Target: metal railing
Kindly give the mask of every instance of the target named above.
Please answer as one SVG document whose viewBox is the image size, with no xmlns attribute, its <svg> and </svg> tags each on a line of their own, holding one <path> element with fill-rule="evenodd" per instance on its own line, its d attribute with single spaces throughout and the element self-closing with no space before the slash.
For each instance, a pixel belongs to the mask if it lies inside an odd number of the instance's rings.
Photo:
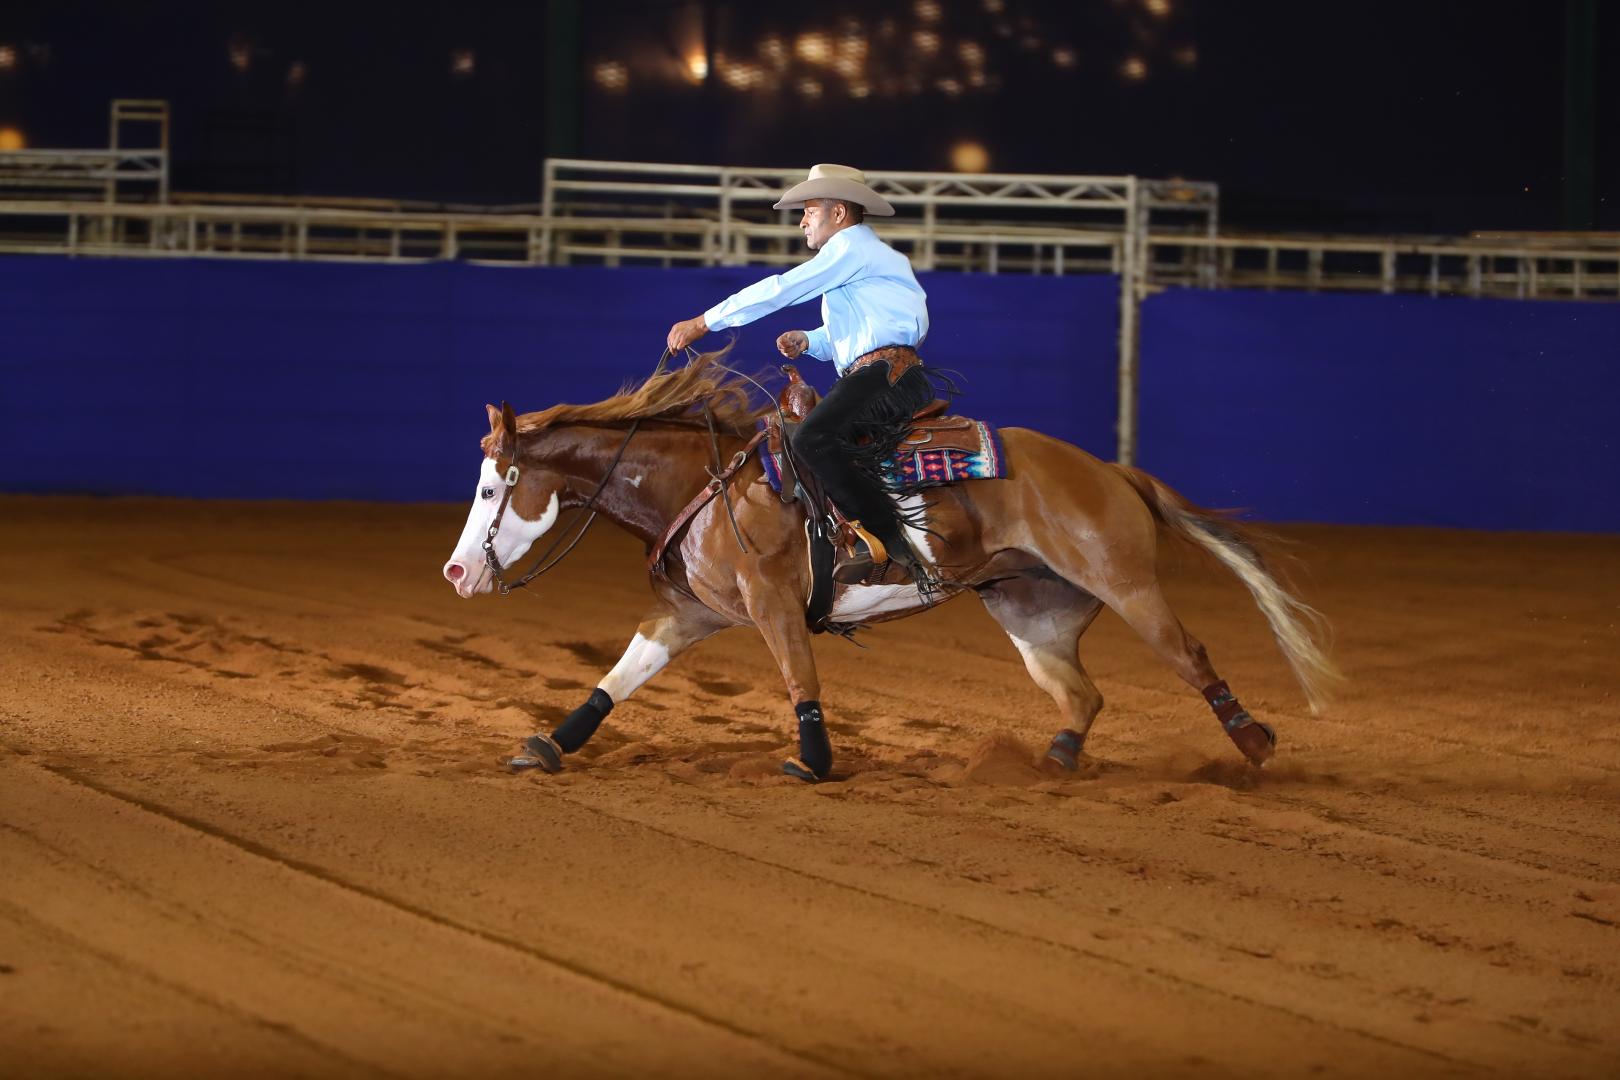
<svg viewBox="0 0 1620 1080">
<path fill-rule="evenodd" d="M 136 184 L 160 203 L 167 200 L 169 175 L 169 122 L 168 103 L 160 100 L 117 99 L 110 105 L 108 146 L 104 149 L 29 149 L 0 151 L 0 187 L 19 197 L 31 193 L 57 200 L 66 197 L 96 198 L 109 204 L 120 200 L 123 185 Z M 123 144 L 135 126 L 156 127 L 156 147 L 131 147 Z"/>
<path fill-rule="evenodd" d="M 1467 239 L 1247 236 L 1187 237 L 1149 236 L 1146 275 L 1149 288 L 1181 286 L 1339 291 L 1415 292 L 1439 295 L 1525 299 L 1620 299 L 1620 242 L 1602 242 L 1581 246 L 1566 240 L 1563 247 Z"/>
</svg>

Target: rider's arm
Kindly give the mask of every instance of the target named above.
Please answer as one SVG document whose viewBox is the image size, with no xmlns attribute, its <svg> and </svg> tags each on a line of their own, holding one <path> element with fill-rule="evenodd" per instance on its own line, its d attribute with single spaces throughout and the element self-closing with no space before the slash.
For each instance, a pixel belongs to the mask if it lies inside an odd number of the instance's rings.
<svg viewBox="0 0 1620 1080">
<path fill-rule="evenodd" d="M 814 258 L 781 274 L 769 277 L 741 290 L 704 312 L 702 317 L 710 331 L 745 325 L 782 308 L 805 301 L 845 284 L 865 270 L 865 255 L 841 232 L 831 237 Z"/>
</svg>

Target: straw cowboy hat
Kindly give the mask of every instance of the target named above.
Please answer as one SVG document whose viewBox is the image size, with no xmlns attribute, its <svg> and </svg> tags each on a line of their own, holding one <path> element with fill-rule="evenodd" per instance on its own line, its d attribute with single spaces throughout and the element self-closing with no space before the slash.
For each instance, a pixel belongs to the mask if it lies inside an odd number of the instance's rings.
<svg viewBox="0 0 1620 1080">
<path fill-rule="evenodd" d="M 836 164 L 818 164 L 811 168 L 806 180 L 790 188 L 773 207 L 777 209 L 800 209 L 809 201 L 820 199 L 842 200 L 862 206 L 867 213 L 877 216 L 893 216 L 895 211 L 892 205 L 867 185 L 864 173 L 858 169 Z"/>
</svg>

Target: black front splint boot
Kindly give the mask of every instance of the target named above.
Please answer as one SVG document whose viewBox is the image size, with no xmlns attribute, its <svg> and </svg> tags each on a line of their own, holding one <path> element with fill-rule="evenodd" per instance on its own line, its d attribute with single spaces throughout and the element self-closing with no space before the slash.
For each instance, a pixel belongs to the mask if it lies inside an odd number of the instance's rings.
<svg viewBox="0 0 1620 1080">
<path fill-rule="evenodd" d="M 800 751 L 799 756 L 785 761 L 781 767 L 784 773 L 810 783 L 826 779 L 830 773 L 832 753 L 819 701 L 806 701 L 797 705 Z"/>
<path fill-rule="evenodd" d="M 614 706 L 611 696 L 598 687 L 592 693 L 585 704 L 576 709 L 550 734 L 538 733 L 525 739 L 523 744 L 528 756 L 510 758 L 509 767 L 516 771 L 537 768 L 549 774 L 559 773 L 563 767 L 562 755 L 576 752 L 588 741 Z"/>
</svg>

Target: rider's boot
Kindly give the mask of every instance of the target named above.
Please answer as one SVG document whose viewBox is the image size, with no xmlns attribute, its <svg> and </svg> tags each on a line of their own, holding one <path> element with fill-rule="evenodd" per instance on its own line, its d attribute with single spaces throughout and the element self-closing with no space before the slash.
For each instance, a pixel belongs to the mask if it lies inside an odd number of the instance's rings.
<svg viewBox="0 0 1620 1080">
<path fill-rule="evenodd" d="M 889 561 L 890 556 L 887 545 L 858 521 L 848 519 L 845 523 L 849 538 L 846 543 L 836 546 L 833 579 L 842 584 L 859 584 L 869 579 L 871 575 Z"/>
<path fill-rule="evenodd" d="M 886 548 L 889 560 L 901 568 L 917 587 L 919 598 L 925 605 L 932 605 L 942 599 L 943 582 L 934 567 L 923 559 L 910 542 L 904 531 L 897 524 L 888 538 Z"/>
</svg>

